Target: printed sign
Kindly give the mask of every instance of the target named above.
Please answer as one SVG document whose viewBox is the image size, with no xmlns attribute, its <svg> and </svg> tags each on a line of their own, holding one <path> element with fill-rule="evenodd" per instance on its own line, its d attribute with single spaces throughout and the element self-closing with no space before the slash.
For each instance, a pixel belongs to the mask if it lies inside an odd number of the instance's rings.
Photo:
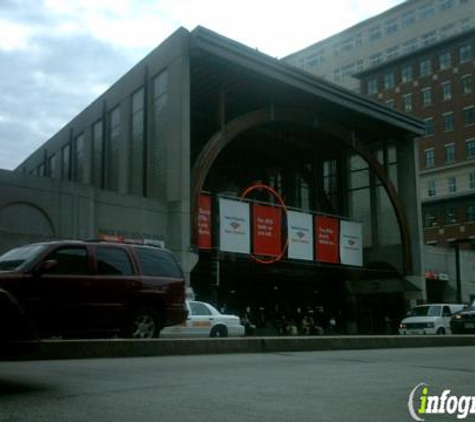
<svg viewBox="0 0 475 422">
<path fill-rule="evenodd" d="M 250 253 L 250 207 L 248 203 L 230 200 L 222 198 L 219 200 L 220 220 L 220 250 L 225 252 Z"/>
<path fill-rule="evenodd" d="M 198 245 L 200 249 L 210 249 L 212 246 L 212 230 L 211 197 L 208 195 L 201 194 L 200 199 L 199 205 L 198 228 Z"/>
<path fill-rule="evenodd" d="M 358 223 L 346 221 L 340 221 L 340 253 L 341 263 L 346 265 L 363 266 L 362 224 Z"/>
<path fill-rule="evenodd" d="M 316 257 L 317 261 L 331 263 L 339 263 L 339 223 L 338 219 L 324 216 L 315 216 Z"/>
<path fill-rule="evenodd" d="M 276 207 L 253 204 L 253 240 L 254 254 L 258 255 L 270 256 L 277 257 L 281 252 L 281 208 Z"/>
<path fill-rule="evenodd" d="M 289 242 L 288 247 L 288 258 L 307 260 L 313 260 L 313 240 L 312 215 L 293 211 L 288 211 L 287 215 L 288 229 L 288 238 Z"/>
</svg>

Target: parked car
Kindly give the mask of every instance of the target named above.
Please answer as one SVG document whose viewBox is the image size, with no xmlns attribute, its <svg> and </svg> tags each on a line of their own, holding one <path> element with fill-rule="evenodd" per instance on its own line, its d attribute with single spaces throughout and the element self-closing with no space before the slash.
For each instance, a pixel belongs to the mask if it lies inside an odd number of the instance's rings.
<svg viewBox="0 0 475 422">
<path fill-rule="evenodd" d="M 238 316 L 225 314 L 220 313 L 217 309 L 208 303 L 191 300 L 186 301 L 188 311 L 188 319 L 182 324 L 164 328 L 161 333 L 161 337 L 165 338 L 180 337 L 214 337 L 243 336 L 245 333 L 245 329 Z"/>
<path fill-rule="evenodd" d="M 0 256 L 0 300 L 2 304 L 0 311 L 0 340 L 33 337 L 43 338 L 52 336 L 79 337 L 112 335 L 136 338 L 148 338 L 157 337 L 162 327 L 177 324 L 186 320 L 187 312 L 185 305 L 185 285 L 183 273 L 175 257 L 165 249 L 152 246 L 94 241 L 56 241 L 26 245 L 13 249 Z"/>
<path fill-rule="evenodd" d="M 475 334 L 475 300 L 471 306 L 467 307 L 461 311 L 453 315 L 450 322 L 451 328 L 453 334 Z"/>
<path fill-rule="evenodd" d="M 450 322 L 452 315 L 460 311 L 464 308 L 464 304 L 429 304 L 417 306 L 411 310 L 407 318 L 403 319 L 399 327 L 399 334 L 406 335 L 436 334 L 441 335 L 451 333 Z"/>
</svg>

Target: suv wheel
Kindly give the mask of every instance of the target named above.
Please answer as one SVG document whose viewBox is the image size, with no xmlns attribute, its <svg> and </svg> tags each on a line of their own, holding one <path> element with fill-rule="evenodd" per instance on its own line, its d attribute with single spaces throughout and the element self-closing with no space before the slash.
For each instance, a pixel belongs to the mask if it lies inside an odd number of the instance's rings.
<svg viewBox="0 0 475 422">
<path fill-rule="evenodd" d="M 446 333 L 445 328 L 441 327 L 439 329 L 438 327 L 436 334 L 439 335 L 445 335 Z"/>
<path fill-rule="evenodd" d="M 225 326 L 219 325 L 220 326 L 213 327 L 212 331 L 211 329 L 210 337 L 227 337 L 228 334 L 227 329 Z"/>
<path fill-rule="evenodd" d="M 135 311 L 128 327 L 126 330 L 126 336 L 130 338 L 141 339 L 148 339 L 155 338 L 159 336 L 160 328 L 160 319 L 157 312 L 150 308 L 145 307 L 139 309 Z"/>
</svg>

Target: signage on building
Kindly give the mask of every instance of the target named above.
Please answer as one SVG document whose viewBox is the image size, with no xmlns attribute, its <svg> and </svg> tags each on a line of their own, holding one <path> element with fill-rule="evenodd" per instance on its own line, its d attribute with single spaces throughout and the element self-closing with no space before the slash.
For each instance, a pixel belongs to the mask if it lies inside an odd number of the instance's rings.
<svg viewBox="0 0 475 422">
<path fill-rule="evenodd" d="M 346 221 L 340 221 L 340 254 L 341 264 L 357 266 L 363 266 L 363 240 L 362 225 L 358 223 Z"/>
<path fill-rule="evenodd" d="M 211 202 L 211 196 L 203 194 L 200 197 L 199 207 L 198 226 L 198 245 L 200 249 L 210 249 L 212 246 L 212 225 Z"/>
<path fill-rule="evenodd" d="M 232 252 L 248 254 L 251 252 L 250 243 L 250 207 L 248 203 L 221 198 L 219 201 L 220 223 L 220 250 L 226 252 Z"/>
<path fill-rule="evenodd" d="M 315 216 L 315 252 L 317 261 L 331 263 L 339 263 L 339 221 L 335 218 L 323 216 Z"/>
<path fill-rule="evenodd" d="M 287 211 L 288 235 L 288 258 L 307 260 L 313 260 L 313 238 L 312 215 L 294 211 Z"/>
<path fill-rule="evenodd" d="M 277 257 L 281 252 L 281 218 L 282 212 L 280 208 L 276 207 L 254 204 L 252 208 L 253 214 L 253 246 L 255 255 L 259 255 Z"/>
</svg>

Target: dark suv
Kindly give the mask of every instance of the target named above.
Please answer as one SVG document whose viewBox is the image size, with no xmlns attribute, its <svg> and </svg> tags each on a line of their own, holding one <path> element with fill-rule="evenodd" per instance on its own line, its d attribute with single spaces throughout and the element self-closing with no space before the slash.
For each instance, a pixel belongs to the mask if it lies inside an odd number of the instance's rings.
<svg viewBox="0 0 475 422">
<path fill-rule="evenodd" d="M 144 245 L 113 243 L 97 241 L 54 241 L 23 246 L 11 250 L 0 257 L 0 340 L 21 340 L 35 336 L 41 338 L 56 336 L 67 337 L 92 337 L 115 335 L 133 338 L 157 338 L 162 327 L 181 323 L 186 320 L 185 293 L 185 284 L 182 270 L 172 253 L 162 248 Z"/>
</svg>

